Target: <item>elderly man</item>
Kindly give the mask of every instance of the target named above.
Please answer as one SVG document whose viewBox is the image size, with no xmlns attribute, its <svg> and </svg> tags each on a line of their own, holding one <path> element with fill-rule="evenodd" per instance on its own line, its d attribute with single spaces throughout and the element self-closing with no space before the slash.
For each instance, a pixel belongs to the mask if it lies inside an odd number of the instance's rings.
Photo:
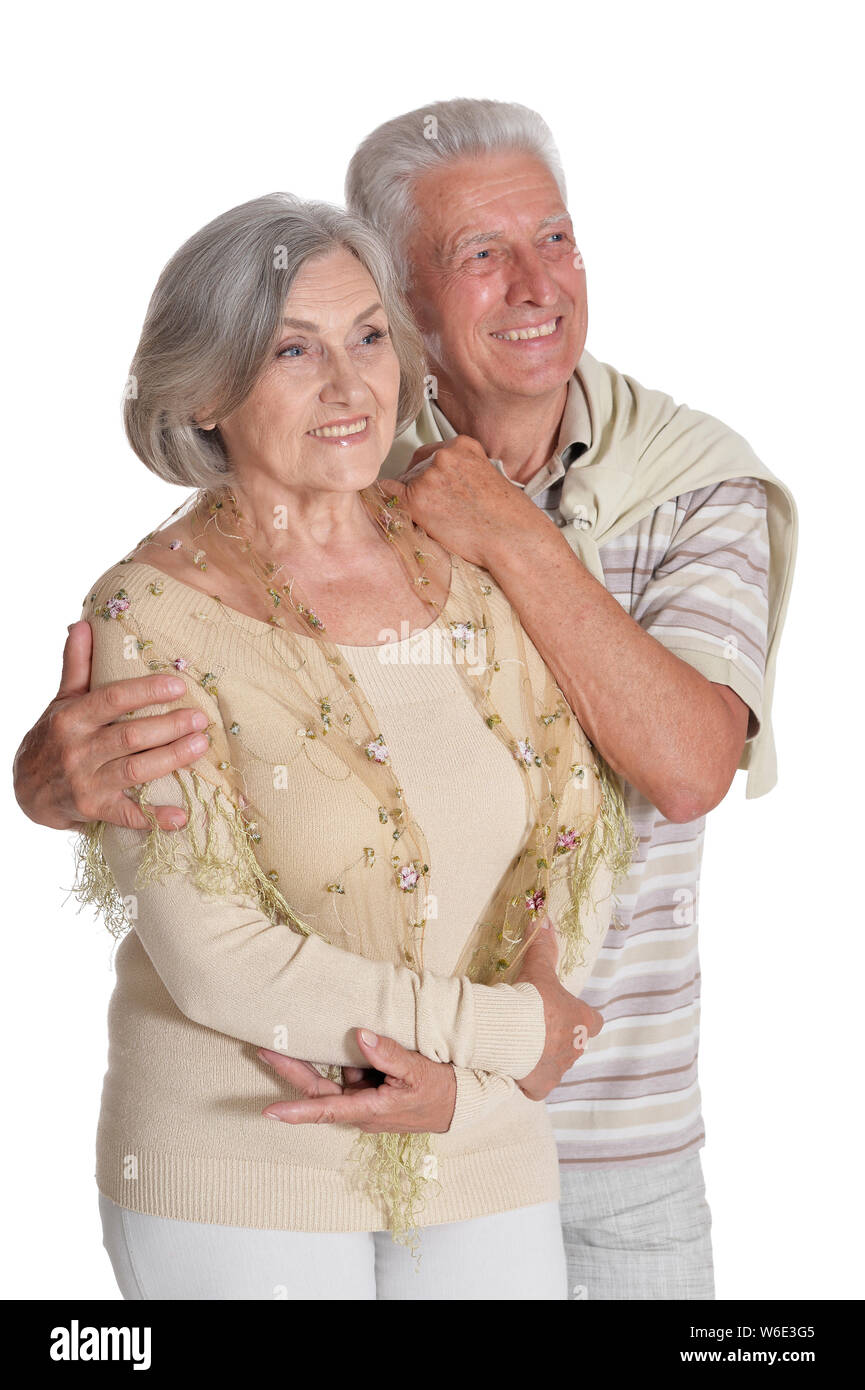
<svg viewBox="0 0 865 1390">
<path fill-rule="evenodd" d="M 586 275 L 566 206 L 564 177 L 549 130 L 536 113 L 505 103 L 459 100 L 418 109 L 377 128 L 361 145 L 348 168 L 347 204 L 380 228 L 394 251 L 429 353 L 429 399 L 414 428 L 397 441 L 384 469 L 421 526 L 445 545 L 489 570 L 507 594 L 593 742 L 623 780 L 640 847 L 619 901 L 618 916 L 583 998 L 603 1014 L 604 1028 L 564 1077 L 554 1059 L 554 1019 L 547 1019 L 549 1057 L 533 1072 L 533 1094 L 546 1094 L 560 1150 L 563 1225 L 574 1298 L 708 1299 L 714 1297 L 710 1228 L 699 1154 L 704 1141 L 697 1073 L 700 979 L 697 945 L 697 889 L 706 814 L 725 796 L 738 766 L 749 769 L 748 796 L 768 792 L 776 780 L 770 711 L 775 662 L 795 559 L 796 511 L 792 496 L 733 431 L 596 361 L 586 351 Z M 24 811 L 40 823 L 67 828 L 90 818 L 139 824 L 122 788 L 189 763 L 196 757 L 185 712 L 149 720 L 135 738 L 136 757 L 125 757 L 110 722 L 153 698 L 143 678 L 87 695 L 88 625 L 71 627 L 60 693 L 18 751 L 16 790 Z M 361 1120 L 391 1131 L 424 1113 L 432 1130 L 446 1128 L 454 1102 L 448 1066 L 411 1054 L 382 1036 L 366 1050 L 371 1065 L 401 1084 L 340 1094 L 335 1082 L 309 1082 L 291 1059 L 267 1057 L 308 1099 L 270 1108 L 289 1122 Z"/>
</svg>

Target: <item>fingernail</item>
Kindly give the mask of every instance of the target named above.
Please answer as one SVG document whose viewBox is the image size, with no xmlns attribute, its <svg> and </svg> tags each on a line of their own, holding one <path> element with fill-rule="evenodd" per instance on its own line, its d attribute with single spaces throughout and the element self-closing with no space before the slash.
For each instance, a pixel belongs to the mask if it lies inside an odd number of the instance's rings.
<svg viewBox="0 0 865 1390">
<path fill-rule="evenodd" d="M 280 1117 L 272 1112 L 266 1110 L 262 1113 L 268 1118 L 279 1121 Z"/>
<path fill-rule="evenodd" d="M 365 1029 L 360 1029 L 360 1035 L 362 1039 L 367 1046 L 373 1047 L 378 1044 L 378 1039 L 377 1035 Z"/>
<path fill-rule="evenodd" d="M 169 678 L 166 682 L 166 690 L 171 694 L 182 694 L 186 689 L 186 684 L 181 678 Z"/>
<path fill-rule="evenodd" d="M 204 735 L 196 735 L 190 739 L 189 746 L 190 750 L 197 753 L 206 751 L 209 746 L 209 740 Z"/>
<path fill-rule="evenodd" d="M 203 711 L 197 711 L 192 718 L 192 724 L 195 729 L 202 730 L 206 728 L 209 722 L 207 714 Z"/>
</svg>

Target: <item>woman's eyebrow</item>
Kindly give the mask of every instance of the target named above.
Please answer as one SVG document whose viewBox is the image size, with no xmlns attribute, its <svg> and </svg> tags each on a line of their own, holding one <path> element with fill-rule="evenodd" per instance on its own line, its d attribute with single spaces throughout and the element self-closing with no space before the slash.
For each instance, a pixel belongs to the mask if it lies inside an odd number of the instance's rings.
<svg viewBox="0 0 865 1390">
<path fill-rule="evenodd" d="M 313 322 L 284 316 L 283 321 L 284 326 L 312 332 L 319 332 L 319 326 Z M 382 310 L 382 306 L 379 302 L 375 302 L 359 313 L 354 320 L 352 327 L 377 311 Z"/>
</svg>

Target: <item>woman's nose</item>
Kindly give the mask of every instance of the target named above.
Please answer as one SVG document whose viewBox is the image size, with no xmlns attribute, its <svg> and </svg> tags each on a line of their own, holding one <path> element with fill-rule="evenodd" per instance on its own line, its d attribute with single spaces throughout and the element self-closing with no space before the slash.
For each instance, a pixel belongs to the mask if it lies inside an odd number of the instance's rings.
<svg viewBox="0 0 865 1390">
<path fill-rule="evenodd" d="M 364 399 L 368 393 L 367 386 L 355 366 L 347 356 L 330 356 L 326 364 L 323 383 L 319 394 L 322 401 L 329 403 L 348 403 Z"/>
</svg>

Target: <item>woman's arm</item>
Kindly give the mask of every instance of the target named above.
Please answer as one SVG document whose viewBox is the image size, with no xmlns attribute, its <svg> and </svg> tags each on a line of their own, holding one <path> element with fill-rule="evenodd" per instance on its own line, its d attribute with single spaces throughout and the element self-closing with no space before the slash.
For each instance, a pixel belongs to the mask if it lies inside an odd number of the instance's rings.
<svg viewBox="0 0 865 1390">
<path fill-rule="evenodd" d="M 544 1048 L 544 1023 L 542 998 L 532 984 L 481 986 L 463 977 L 419 976 L 406 967 L 370 960 L 270 921 L 249 893 L 207 894 L 188 872 L 176 871 L 142 884 L 136 881 L 148 838 L 147 833 L 106 824 L 101 831 L 102 851 L 121 898 L 127 901 L 136 933 L 177 1007 L 193 1021 L 259 1046 L 309 1060 L 345 1065 L 367 1065 L 353 1036 L 355 1027 L 366 1027 L 432 1059 L 522 1076 L 531 1070 Z M 155 831 L 157 838 L 170 841 L 176 855 L 189 857 L 194 866 L 193 840 L 204 843 L 210 814 L 211 852 L 230 863 L 233 834 L 221 815 L 212 816 L 215 791 L 199 782 L 199 795 L 192 792 L 192 773 L 185 770 L 147 786 L 149 796 L 161 804 L 182 804 L 184 788 L 193 823 L 177 832 Z M 201 778 L 210 771 L 203 760 L 194 766 Z"/>
</svg>

